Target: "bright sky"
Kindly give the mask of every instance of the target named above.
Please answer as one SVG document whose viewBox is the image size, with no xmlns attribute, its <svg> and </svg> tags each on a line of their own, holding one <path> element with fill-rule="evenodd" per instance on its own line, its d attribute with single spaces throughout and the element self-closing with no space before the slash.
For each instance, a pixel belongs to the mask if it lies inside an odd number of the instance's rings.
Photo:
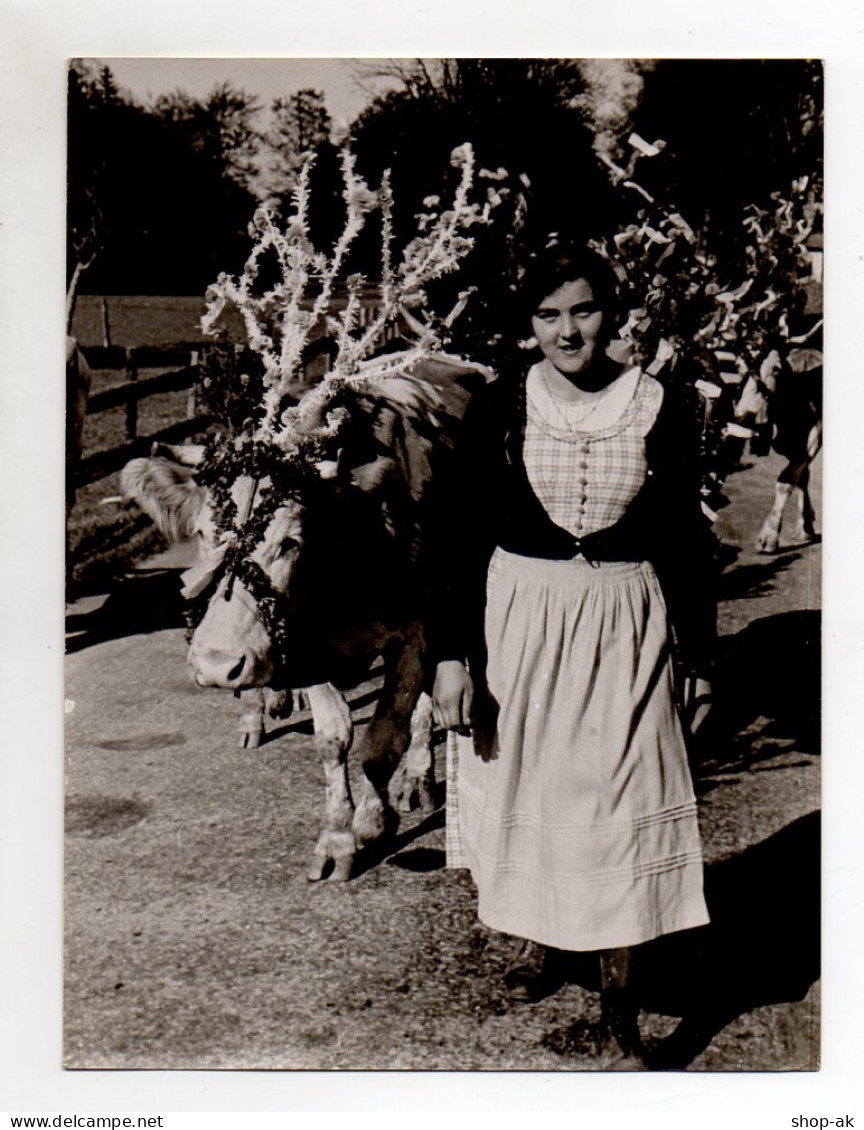
<svg viewBox="0 0 864 1130">
<path fill-rule="evenodd" d="M 334 58 L 292 58 L 270 59 L 244 58 L 178 58 L 158 57 L 136 58 L 107 57 L 99 60 L 109 66 L 119 85 L 141 101 L 181 88 L 194 97 L 203 96 L 216 86 L 227 81 L 251 94 L 257 95 L 263 106 L 268 106 L 273 97 L 289 95 L 299 89 L 309 87 L 323 91 L 331 117 L 353 119 L 370 99 L 370 95 L 359 88 L 352 71 L 357 60 Z"/>
</svg>

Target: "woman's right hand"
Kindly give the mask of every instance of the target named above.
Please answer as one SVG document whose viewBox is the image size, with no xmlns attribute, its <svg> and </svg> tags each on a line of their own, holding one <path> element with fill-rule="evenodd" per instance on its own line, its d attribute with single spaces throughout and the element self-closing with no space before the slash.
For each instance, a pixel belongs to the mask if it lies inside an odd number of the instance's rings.
<svg viewBox="0 0 864 1130">
<path fill-rule="evenodd" d="M 470 726 L 472 720 L 473 684 L 465 665 L 457 660 L 445 660 L 438 664 L 432 693 L 433 719 L 436 725 L 444 729 L 466 732 Z"/>
</svg>

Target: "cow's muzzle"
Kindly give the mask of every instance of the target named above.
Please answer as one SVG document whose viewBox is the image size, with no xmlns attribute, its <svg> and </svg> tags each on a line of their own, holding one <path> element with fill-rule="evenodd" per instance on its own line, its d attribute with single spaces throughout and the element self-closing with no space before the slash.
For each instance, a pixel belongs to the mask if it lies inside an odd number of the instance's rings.
<svg viewBox="0 0 864 1130">
<path fill-rule="evenodd" d="M 201 687 L 216 687 L 226 689 L 242 689 L 255 686 L 264 686 L 272 676 L 271 665 L 249 651 L 230 651 L 214 648 L 196 648 L 193 643 L 189 656 L 188 666 L 191 678 Z"/>
</svg>

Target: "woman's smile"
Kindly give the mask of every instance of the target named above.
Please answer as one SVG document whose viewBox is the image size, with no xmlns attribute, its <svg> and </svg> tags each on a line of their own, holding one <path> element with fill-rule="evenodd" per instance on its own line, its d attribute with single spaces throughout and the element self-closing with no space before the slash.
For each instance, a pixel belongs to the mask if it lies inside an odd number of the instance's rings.
<svg viewBox="0 0 864 1130">
<path fill-rule="evenodd" d="M 532 328 L 541 350 L 548 362 L 565 375 L 579 373 L 590 367 L 601 353 L 605 344 L 604 314 L 597 302 L 590 282 L 582 277 L 563 285 L 546 297 L 539 305 L 532 319 Z"/>
</svg>

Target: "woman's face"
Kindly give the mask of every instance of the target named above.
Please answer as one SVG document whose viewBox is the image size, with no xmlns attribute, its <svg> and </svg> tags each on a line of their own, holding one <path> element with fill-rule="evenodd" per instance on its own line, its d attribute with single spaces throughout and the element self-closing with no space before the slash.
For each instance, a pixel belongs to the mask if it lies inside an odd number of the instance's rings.
<svg viewBox="0 0 864 1130">
<path fill-rule="evenodd" d="M 565 375 L 580 373 L 588 369 L 602 353 L 607 342 L 603 329 L 605 316 L 596 299 L 590 282 L 582 277 L 564 284 L 541 301 L 532 318 L 533 332 L 546 359 L 560 372 Z"/>
</svg>

